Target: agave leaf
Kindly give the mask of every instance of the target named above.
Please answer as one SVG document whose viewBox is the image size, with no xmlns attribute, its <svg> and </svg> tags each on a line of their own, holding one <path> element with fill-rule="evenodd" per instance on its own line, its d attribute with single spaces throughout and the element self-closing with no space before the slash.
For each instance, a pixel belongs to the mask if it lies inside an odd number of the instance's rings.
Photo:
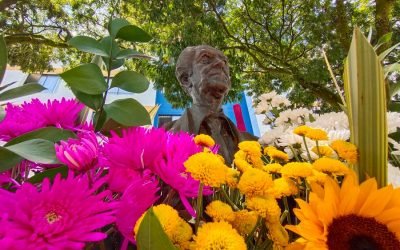
<svg viewBox="0 0 400 250">
<path fill-rule="evenodd" d="M 380 58 L 376 54 L 373 48 L 358 28 L 355 28 L 349 52 L 345 61 L 344 76 L 344 82 L 350 129 L 351 131 L 351 142 L 357 146 L 359 151 L 359 161 L 354 167 L 358 173 L 360 181 L 365 180 L 367 176 L 376 178 L 380 186 L 385 186 L 387 182 L 387 145 L 386 94 L 384 76 Z"/>
</svg>

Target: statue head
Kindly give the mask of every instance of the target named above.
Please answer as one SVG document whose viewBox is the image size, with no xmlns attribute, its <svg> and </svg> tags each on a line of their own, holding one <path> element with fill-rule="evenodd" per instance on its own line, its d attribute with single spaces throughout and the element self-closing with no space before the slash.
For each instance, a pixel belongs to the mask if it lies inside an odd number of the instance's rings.
<svg viewBox="0 0 400 250">
<path fill-rule="evenodd" d="M 208 45 L 198 45 L 200 46 L 188 47 L 183 50 L 178 58 L 176 66 L 176 76 L 181 85 L 184 89 L 191 97 L 194 104 L 198 104 L 210 106 L 220 107 L 231 86 L 227 57 L 220 51 Z"/>
</svg>

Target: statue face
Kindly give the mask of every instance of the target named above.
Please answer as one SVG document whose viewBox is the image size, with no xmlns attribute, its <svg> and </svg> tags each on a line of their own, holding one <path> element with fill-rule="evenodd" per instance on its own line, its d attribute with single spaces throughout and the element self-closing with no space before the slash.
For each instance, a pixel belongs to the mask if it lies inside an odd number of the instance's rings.
<svg viewBox="0 0 400 250">
<path fill-rule="evenodd" d="M 192 74 L 189 78 L 191 85 L 191 94 L 194 103 L 206 105 L 221 105 L 231 86 L 229 74 L 229 69 L 226 56 L 220 51 L 211 47 L 201 47 L 201 46 L 196 49 L 192 64 Z"/>
</svg>

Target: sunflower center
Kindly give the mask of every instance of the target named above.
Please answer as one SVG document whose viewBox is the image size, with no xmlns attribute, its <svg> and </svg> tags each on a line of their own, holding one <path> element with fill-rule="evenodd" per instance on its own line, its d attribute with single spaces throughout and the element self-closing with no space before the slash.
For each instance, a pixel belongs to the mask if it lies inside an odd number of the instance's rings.
<svg viewBox="0 0 400 250">
<path fill-rule="evenodd" d="M 334 219 L 328 228 L 328 236 L 327 245 L 330 250 L 367 250 L 390 249 L 400 249 L 400 243 L 395 234 L 388 229 L 386 225 L 380 223 L 373 218 L 369 218 L 350 214 L 351 215 L 342 216 Z"/>
<path fill-rule="evenodd" d="M 50 212 L 45 215 L 46 219 L 49 224 L 52 224 L 58 221 L 62 218 L 62 216 L 57 214 L 53 211 Z"/>
</svg>

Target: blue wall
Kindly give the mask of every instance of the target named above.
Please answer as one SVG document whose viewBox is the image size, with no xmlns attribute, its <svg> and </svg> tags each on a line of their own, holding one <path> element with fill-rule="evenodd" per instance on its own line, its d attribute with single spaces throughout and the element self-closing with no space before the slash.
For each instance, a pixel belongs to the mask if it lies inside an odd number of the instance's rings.
<svg viewBox="0 0 400 250">
<path fill-rule="evenodd" d="M 241 107 L 245 125 L 247 132 L 256 136 L 260 136 L 259 130 L 257 122 L 252 104 L 251 98 L 243 92 L 241 94 L 241 99 L 239 103 Z M 161 91 L 157 90 L 156 97 L 156 104 L 160 106 L 154 120 L 154 126 L 157 127 L 158 125 L 158 116 L 181 116 L 185 109 L 177 109 L 173 108 L 171 104 L 167 100 Z M 223 106 L 223 110 L 226 116 L 229 117 L 236 125 L 236 119 L 234 113 L 233 105 L 237 103 L 228 103 Z"/>
</svg>

